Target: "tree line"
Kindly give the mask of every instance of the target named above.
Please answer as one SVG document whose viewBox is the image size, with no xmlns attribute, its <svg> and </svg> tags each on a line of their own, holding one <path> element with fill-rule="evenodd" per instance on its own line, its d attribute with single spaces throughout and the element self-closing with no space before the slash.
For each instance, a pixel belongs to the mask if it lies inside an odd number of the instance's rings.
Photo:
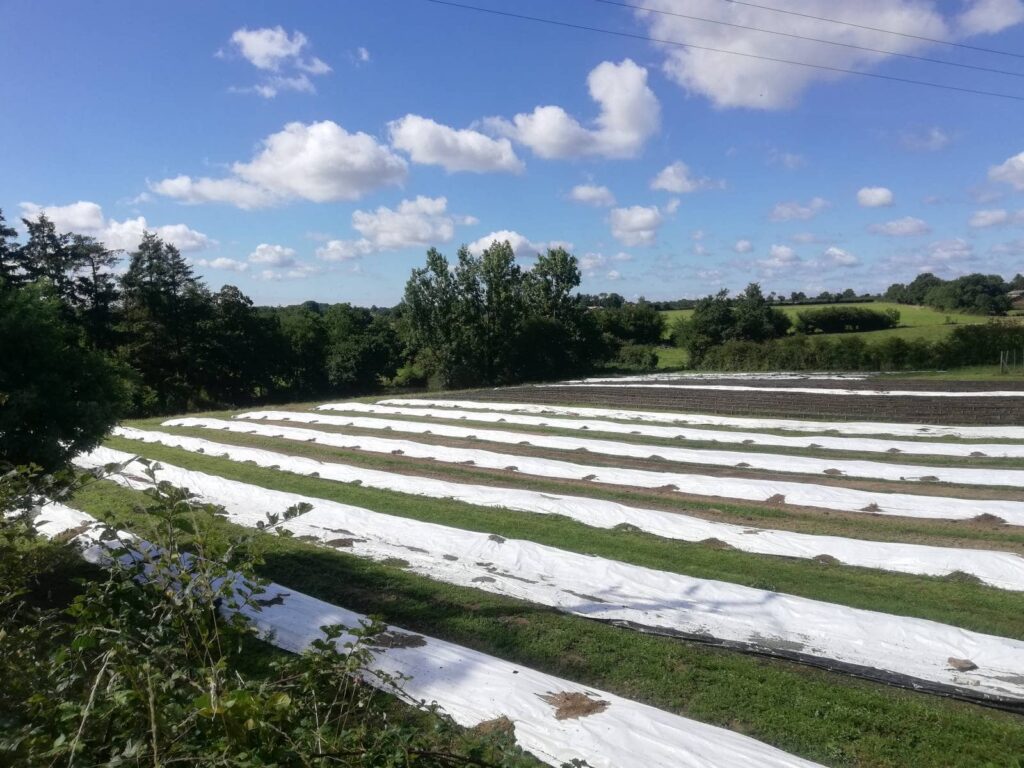
<svg viewBox="0 0 1024 768">
<path fill-rule="evenodd" d="M 897 303 L 926 306 L 942 311 L 951 311 L 982 315 L 1003 315 L 1013 306 L 1008 292 L 1024 289 L 1024 275 L 1018 273 L 1009 282 L 999 275 L 975 273 L 949 280 L 941 279 L 928 271 L 919 275 L 908 284 L 894 283 L 885 291 L 884 298 Z"/>
</svg>

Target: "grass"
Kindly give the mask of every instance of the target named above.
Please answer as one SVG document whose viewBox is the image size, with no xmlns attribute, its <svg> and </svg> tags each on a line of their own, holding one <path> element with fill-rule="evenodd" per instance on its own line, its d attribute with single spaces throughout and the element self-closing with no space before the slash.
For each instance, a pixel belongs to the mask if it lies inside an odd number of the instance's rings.
<svg viewBox="0 0 1024 768">
<path fill-rule="evenodd" d="M 989 317 L 952 312 L 945 312 L 926 307 L 897 304 L 890 302 L 863 302 L 859 303 L 790 305 L 777 307 L 795 322 L 799 312 L 836 306 L 861 307 L 882 312 L 889 309 L 894 309 L 900 312 L 900 325 L 895 328 L 877 331 L 850 333 L 843 336 L 856 336 L 869 340 L 883 340 L 889 337 L 898 337 L 908 341 L 919 339 L 926 339 L 932 341 L 943 338 L 956 325 L 985 323 L 989 321 Z M 684 310 L 667 310 L 660 313 L 665 317 L 666 327 L 665 338 L 668 339 L 671 327 L 679 317 L 688 318 L 693 314 L 692 308 Z"/>
<path fill-rule="evenodd" d="M 179 466 L 263 487 L 355 505 L 388 514 L 540 543 L 570 551 L 594 555 L 651 568 L 695 577 L 721 580 L 855 607 L 934 620 L 982 632 L 1024 639 L 1024 595 L 944 578 L 895 574 L 883 571 L 724 550 L 698 543 L 687 543 L 638 532 L 593 528 L 563 517 L 480 507 L 450 500 L 438 500 L 308 477 L 158 445 L 135 445 L 145 456 Z"/>
<path fill-rule="evenodd" d="M 692 643 L 642 634 L 565 615 L 520 601 L 432 581 L 401 570 L 286 538 L 261 536 L 264 548 L 263 575 L 289 587 L 354 610 L 371 613 L 407 629 L 447 639 L 505 659 L 752 736 L 780 748 L 829 765 L 861 767 L 1019 765 L 1024 758 L 1024 718 L 932 696 L 899 690 L 779 660 L 751 656 Z M 136 508 L 147 501 L 143 495 L 103 481 L 87 487 L 74 501 L 77 506 L 107 520 L 145 533 L 148 518 Z"/>
<path fill-rule="evenodd" d="M 892 516 L 833 513 L 770 504 L 736 503 L 716 498 L 711 502 L 697 501 L 678 494 L 660 494 L 656 491 L 574 481 L 564 481 L 516 474 L 513 481 L 516 488 L 605 499 L 631 505 L 693 514 L 743 525 L 753 525 L 800 532 L 884 541 L 902 541 L 943 546 L 971 546 L 1024 551 L 1024 533 L 1021 529 L 999 525 L 977 525 L 967 521 L 946 521 Z M 418 474 L 438 472 L 438 467 L 421 461 L 388 455 L 371 454 L 306 443 L 288 442 L 253 435 L 184 428 L 165 428 L 170 433 L 212 439 L 220 443 L 253 447 L 323 461 L 336 461 L 372 469 Z M 446 479 L 458 482 L 506 485 L 509 479 L 500 473 L 459 465 L 444 465 L 439 473 Z M 165 447 L 112 437 L 107 443 L 110 447 L 129 452 L 147 451 Z M 185 452 L 185 458 L 197 455 Z"/>
</svg>

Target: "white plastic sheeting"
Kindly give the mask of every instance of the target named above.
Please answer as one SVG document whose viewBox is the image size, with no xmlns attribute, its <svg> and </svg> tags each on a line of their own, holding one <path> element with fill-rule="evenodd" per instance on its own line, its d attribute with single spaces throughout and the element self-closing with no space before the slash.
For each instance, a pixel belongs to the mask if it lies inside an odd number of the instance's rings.
<svg viewBox="0 0 1024 768">
<path fill-rule="evenodd" d="M 801 474 L 820 474 L 882 480 L 943 482 L 965 485 L 1024 487 L 1024 470 L 896 464 L 862 460 L 835 459 L 729 450 L 694 449 L 671 446 L 656 446 L 609 440 L 496 430 L 453 425 L 371 417 L 338 416 L 300 411 L 258 411 L 241 414 L 235 418 L 245 420 L 289 421 L 307 424 L 349 427 L 367 430 L 380 430 L 463 439 L 474 438 L 482 441 L 564 451 L 583 451 L 610 456 L 644 459 L 660 458 L 672 462 Z"/>
<path fill-rule="evenodd" d="M 328 403 L 318 407 L 318 411 L 344 412 L 386 416 L 407 416 L 423 418 L 472 421 L 484 423 L 496 423 L 620 434 L 634 436 L 741 444 L 751 444 L 789 448 L 808 448 L 857 452 L 896 453 L 961 457 L 982 456 L 1002 458 L 1024 458 L 1024 446 L 1004 443 L 977 444 L 882 439 L 861 437 L 853 438 L 826 436 L 784 436 L 761 432 L 745 432 L 643 424 L 627 424 L 608 420 L 557 418 L 510 413 L 501 413 L 441 408 L 420 408 L 382 405 L 358 402 Z M 238 418 L 256 418 L 258 414 L 241 414 Z"/>
<path fill-rule="evenodd" d="M 638 384 L 632 383 L 604 383 L 600 384 L 579 382 L 542 385 L 556 387 L 612 387 L 690 389 L 745 392 L 763 392 L 813 394 L 823 394 L 839 396 L 892 397 L 988 398 L 999 397 L 1024 397 L 1024 390 L 949 391 L 935 390 L 931 391 L 923 390 L 848 389 L 816 387 L 780 387 L 745 385 L 724 385 L 692 383 L 673 384 L 667 383 Z"/>
<path fill-rule="evenodd" d="M 407 569 L 436 580 L 518 598 L 588 618 L 622 624 L 657 633 L 692 638 L 819 663 L 856 674 L 970 698 L 1024 705 L 1024 642 L 977 633 L 928 620 L 900 617 L 706 579 L 700 579 L 567 551 L 528 541 L 516 540 L 388 515 L 336 502 L 272 490 L 161 463 L 155 479 L 191 489 L 200 499 L 222 505 L 231 521 L 250 526 L 301 502 L 312 509 L 277 525 L 299 536 L 311 536 L 327 543 L 343 541 L 344 552 L 377 560 L 400 558 L 408 563 Z M 127 461 L 131 454 L 100 448 L 76 461 L 86 467 Z M 132 477 L 130 464 L 123 473 L 110 478 L 133 488 L 152 484 L 146 476 Z M 950 658 L 970 661 L 978 667 L 966 674 L 951 667 Z"/>
<path fill-rule="evenodd" d="M 1001 500 L 983 500 L 869 491 L 799 482 L 726 477 L 579 464 L 560 460 L 501 453 L 477 449 L 448 447 L 363 435 L 354 436 L 293 427 L 190 417 L 168 420 L 163 425 L 226 431 L 379 453 L 396 454 L 448 463 L 473 465 L 481 468 L 519 472 L 527 475 L 676 491 L 687 494 L 764 502 L 774 500 L 790 504 L 846 511 L 945 519 L 970 519 L 985 513 L 996 516 L 1013 525 L 1024 525 L 1024 502 Z"/>
<path fill-rule="evenodd" d="M 705 380 L 823 380 L 866 380 L 871 374 L 866 373 L 764 372 L 725 372 L 721 373 L 707 372 L 669 372 L 661 373 L 600 377 L 592 377 L 576 380 L 569 380 L 563 383 L 646 382 L 698 381 Z"/>
<path fill-rule="evenodd" d="M 951 437 L 968 440 L 998 439 L 1024 441 L 1024 426 L 958 426 L 885 422 L 825 421 L 723 416 L 711 414 L 681 413 L 624 409 L 490 401 L 434 399 L 392 398 L 378 401 L 381 405 L 391 405 L 461 409 L 479 409 L 485 411 L 503 413 L 525 413 L 560 417 L 573 416 L 651 423 L 688 424 L 729 428 L 760 429 L 814 433 L 837 432 L 849 435 L 890 435 L 902 437 Z"/>
<path fill-rule="evenodd" d="M 415 700 L 435 702 L 458 723 L 468 728 L 504 716 L 513 721 L 517 743 L 546 763 L 556 766 L 577 759 L 591 766 L 637 768 L 704 768 L 708 766 L 743 768 L 754 765 L 769 768 L 812 768 L 816 765 L 740 734 L 685 718 L 521 666 L 435 638 L 417 635 L 423 644 L 374 650 L 371 670 L 404 677 L 403 691 Z M 256 611 L 247 608 L 243 613 L 270 642 L 289 651 L 300 652 L 322 636 L 321 626 L 340 625 L 355 629 L 369 618 L 271 582 L 260 599 L 271 603 Z M 557 692 L 581 694 L 607 703 L 605 710 L 575 719 L 555 719 L 553 707 L 541 698 Z M 39 529 L 49 536 L 97 523 L 91 516 L 58 503 L 43 507 Z M 94 528 L 77 535 L 92 560 L 100 560 L 102 553 Z M 394 626 L 386 628 L 391 635 L 409 636 L 414 634 Z M 356 638 L 346 635 L 337 639 L 340 647 Z M 367 682 L 380 682 L 370 675 Z"/>
<path fill-rule="evenodd" d="M 532 513 L 562 515 L 594 527 L 609 528 L 625 524 L 662 537 L 693 542 L 718 540 L 738 550 L 751 553 L 809 559 L 826 555 L 845 564 L 913 574 L 939 576 L 960 572 L 971 574 L 992 586 L 1013 591 L 1024 591 L 1024 558 L 1016 553 L 872 541 L 763 529 L 718 522 L 678 513 L 638 508 L 611 501 L 520 489 L 458 483 L 314 460 L 253 448 L 239 447 L 192 437 L 134 430 L 120 435 L 243 462 L 251 461 L 262 467 L 275 467 L 297 474 L 347 483 L 357 482 L 366 487 L 437 499 L 449 499 L 478 506 Z"/>
</svg>

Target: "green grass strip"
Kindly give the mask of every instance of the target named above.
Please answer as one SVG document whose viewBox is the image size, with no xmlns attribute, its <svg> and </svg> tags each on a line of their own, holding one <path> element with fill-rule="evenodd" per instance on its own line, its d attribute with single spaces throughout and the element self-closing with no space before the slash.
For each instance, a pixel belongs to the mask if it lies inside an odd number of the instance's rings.
<svg viewBox="0 0 1024 768">
<path fill-rule="evenodd" d="M 597 687 L 670 711 L 735 730 L 826 765 L 871 768 L 1020 765 L 1024 752 L 1024 718 L 942 698 L 887 687 L 804 666 L 616 628 L 508 598 L 436 582 L 399 569 L 290 539 L 261 535 L 265 553 L 261 574 L 282 584 L 346 608 L 372 614 L 410 630 L 449 640 L 536 669 Z M 145 534 L 148 519 L 135 508 L 147 498 L 107 481 L 90 485 L 75 498 L 75 505 L 94 515 Z"/>
<path fill-rule="evenodd" d="M 519 539 L 693 577 L 720 580 L 865 609 L 932 620 L 990 634 L 1024 639 L 1024 595 L 953 578 L 917 576 L 864 568 L 740 552 L 702 544 L 671 540 L 640 532 L 594 528 L 561 516 L 533 514 L 480 507 L 450 500 L 438 500 L 313 478 L 157 445 L 118 440 L 110 442 L 113 448 L 136 451 L 153 459 L 255 485 L 349 504 L 388 514 Z"/>
</svg>

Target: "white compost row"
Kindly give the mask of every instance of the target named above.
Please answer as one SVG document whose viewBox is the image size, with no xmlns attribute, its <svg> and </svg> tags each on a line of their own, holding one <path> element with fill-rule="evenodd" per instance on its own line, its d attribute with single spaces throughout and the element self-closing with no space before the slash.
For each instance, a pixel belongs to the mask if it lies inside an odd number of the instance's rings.
<svg viewBox="0 0 1024 768">
<path fill-rule="evenodd" d="M 792 393 L 805 394 L 824 394 L 840 396 L 892 397 L 992 398 L 997 397 L 1024 397 L 1024 390 L 949 391 L 901 390 L 880 390 L 803 387 L 780 387 L 745 385 L 685 384 L 656 383 L 643 385 L 624 383 L 620 384 L 610 383 L 603 384 L 585 383 L 581 381 L 577 383 L 563 383 L 544 385 L 543 386 L 572 388 L 587 387 L 618 387 L 639 389 L 646 388 L 714 390 L 719 391 Z"/>
<path fill-rule="evenodd" d="M 870 374 L 864 373 L 829 373 L 767 372 L 763 373 L 751 372 L 720 373 L 678 372 L 605 377 L 590 377 L 564 383 L 655 382 L 717 380 L 850 380 L 863 380 L 868 378 Z"/>
<path fill-rule="evenodd" d="M 403 690 L 416 701 L 435 702 L 458 723 L 468 728 L 503 716 L 513 721 L 517 744 L 546 763 L 557 766 L 577 759 L 602 768 L 626 767 L 701 768 L 711 765 L 732 768 L 755 765 L 770 768 L 812 768 L 815 764 L 736 733 L 691 720 L 527 668 L 435 638 L 421 636 L 422 645 L 374 650 L 370 670 L 404 678 Z M 256 611 L 246 607 L 244 614 L 266 639 L 291 652 L 302 652 L 315 640 L 324 638 L 320 627 L 334 625 L 356 628 L 368 621 L 367 617 L 276 584 L 270 584 L 260 598 L 271 603 Z M 90 525 L 91 529 L 77 535 L 91 561 L 102 562 L 105 554 L 93 517 L 57 503 L 44 506 L 38 528 L 48 537 Z M 564 692 L 606 702 L 607 708 L 583 718 L 558 720 L 544 697 Z M 389 634 L 402 636 L 412 634 L 397 627 L 387 627 Z M 357 639 L 346 634 L 337 640 L 340 647 Z M 380 682 L 376 677 L 367 676 L 369 683 Z"/>
<path fill-rule="evenodd" d="M 481 441 L 563 451 L 582 451 L 609 456 L 642 459 L 659 459 L 679 463 L 751 469 L 793 474 L 820 474 L 879 480 L 944 482 L 966 485 L 1024 487 L 1024 470 L 895 464 L 861 460 L 834 459 L 729 450 L 695 449 L 597 439 L 497 430 L 384 418 L 327 415 L 320 413 L 285 411 L 259 411 L 240 414 L 236 418 L 246 420 L 286 421 L 373 430 L 380 430 L 463 439 L 475 438 Z"/>
<path fill-rule="evenodd" d="M 1013 591 L 1024 591 L 1024 557 L 1008 552 L 871 541 L 746 527 L 669 512 L 638 508 L 611 501 L 520 489 L 461 483 L 364 468 L 268 451 L 213 442 L 205 439 L 139 430 L 120 430 L 120 436 L 230 459 L 345 483 L 357 482 L 366 487 L 437 499 L 449 499 L 477 506 L 540 514 L 561 515 L 594 527 L 609 528 L 625 524 L 662 537 L 693 542 L 715 539 L 743 552 L 808 559 L 826 555 L 844 564 L 919 575 L 942 576 L 957 572 L 969 573 L 992 586 Z"/>
<path fill-rule="evenodd" d="M 358 402 L 341 402 L 318 406 L 317 411 L 331 411 L 386 416 L 404 416 L 448 420 L 459 420 L 620 434 L 633 436 L 740 444 L 752 444 L 787 448 L 833 450 L 853 452 L 890 453 L 961 457 L 983 456 L 1001 458 L 1024 458 L 1024 445 L 1000 443 L 986 444 L 947 443 L 869 438 L 852 438 L 828 436 L 784 436 L 761 432 L 746 432 L 641 424 L 627 424 L 608 420 L 557 418 L 509 413 L 437 408 L 391 406 Z"/>
<path fill-rule="evenodd" d="M 285 439 L 384 454 L 400 454 L 413 458 L 457 464 L 469 464 L 488 469 L 515 471 L 527 475 L 646 488 L 672 490 L 685 494 L 761 502 L 781 497 L 787 504 L 845 511 L 942 519 L 971 519 L 983 514 L 993 515 L 1012 525 L 1024 525 L 1024 502 L 1000 500 L 982 500 L 869 491 L 804 483 L 761 479 L 739 478 L 587 465 L 552 459 L 500 453 L 477 449 L 448 447 L 363 435 L 355 436 L 292 427 L 191 417 L 167 420 L 165 426 L 201 428 Z"/>
<path fill-rule="evenodd" d="M 999 426 L 995 427 L 916 424 L 884 422 L 823 421 L 722 416 L 709 414 L 680 413 L 623 409 L 489 401 L 434 399 L 392 398 L 377 401 L 382 405 L 481 410 L 485 412 L 518 413 L 564 417 L 580 416 L 591 418 L 653 423 L 684 424 L 762 430 L 792 431 L 806 433 L 839 432 L 848 435 L 889 435 L 901 437 L 951 437 L 968 440 L 1000 439 L 1024 441 L 1024 426 Z"/>
<path fill-rule="evenodd" d="M 254 527 L 272 514 L 304 502 L 312 509 L 278 525 L 299 536 L 310 536 L 327 543 L 341 539 L 347 553 L 380 561 L 398 557 L 408 562 L 408 570 L 441 582 L 475 588 L 556 608 L 562 612 L 676 636 L 709 639 L 726 645 L 805 660 L 865 676 L 969 698 L 1024 704 L 1024 642 L 977 633 L 927 620 L 895 616 L 711 580 L 694 578 L 537 544 L 398 517 L 317 498 L 271 490 L 161 463 L 155 479 L 188 488 L 201 499 L 223 506 L 232 522 Z M 82 466 L 97 467 L 131 460 L 131 454 L 102 448 L 77 460 Z M 112 479 L 133 488 L 152 484 L 148 477 L 130 475 L 130 467 Z M 954 668 L 960 659 L 977 666 L 968 673 Z"/>
</svg>

